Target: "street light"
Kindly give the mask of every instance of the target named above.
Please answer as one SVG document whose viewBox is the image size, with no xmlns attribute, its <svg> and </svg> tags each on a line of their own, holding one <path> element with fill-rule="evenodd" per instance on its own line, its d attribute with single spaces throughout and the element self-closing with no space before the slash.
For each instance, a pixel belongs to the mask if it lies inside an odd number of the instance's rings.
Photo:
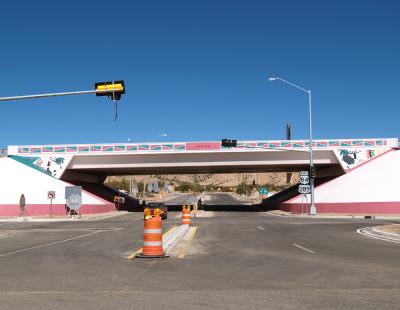
<svg viewBox="0 0 400 310">
<path fill-rule="evenodd" d="M 309 211 L 310 215 L 316 215 L 317 213 L 316 207 L 314 201 L 314 170 L 313 159 L 312 136 L 312 99 L 311 90 L 307 90 L 297 85 L 279 77 L 280 76 L 273 76 L 268 78 L 269 81 L 281 81 L 302 91 L 308 94 L 309 117 L 309 151 L 310 173 L 310 178 L 311 196 L 310 209 Z"/>
<path fill-rule="evenodd" d="M 158 138 L 161 137 L 166 137 L 169 135 L 166 133 L 162 133 L 158 134 L 150 139 L 149 139 L 144 142 L 149 142 L 153 141 Z"/>
</svg>

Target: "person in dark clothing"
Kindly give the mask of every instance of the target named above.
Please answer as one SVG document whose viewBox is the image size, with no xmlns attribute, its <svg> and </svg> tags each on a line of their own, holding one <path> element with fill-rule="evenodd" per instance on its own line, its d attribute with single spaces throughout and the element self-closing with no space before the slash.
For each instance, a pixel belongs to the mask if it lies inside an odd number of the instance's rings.
<svg viewBox="0 0 400 310">
<path fill-rule="evenodd" d="M 20 211 L 20 215 L 18 216 L 22 217 L 25 217 L 26 215 L 26 211 L 25 207 L 26 203 L 25 195 L 22 193 L 20 197 L 19 204 Z"/>
</svg>

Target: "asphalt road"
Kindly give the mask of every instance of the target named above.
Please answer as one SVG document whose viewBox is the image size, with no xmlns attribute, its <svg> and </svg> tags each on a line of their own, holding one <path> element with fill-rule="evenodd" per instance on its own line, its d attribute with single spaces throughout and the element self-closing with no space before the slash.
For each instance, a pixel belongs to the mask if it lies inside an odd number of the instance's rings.
<svg viewBox="0 0 400 310">
<path fill-rule="evenodd" d="M 196 202 L 197 202 L 197 196 L 199 195 L 189 194 L 181 194 L 181 195 L 171 198 L 173 199 L 168 199 L 166 202 L 167 205 L 174 205 L 179 206 L 187 204 L 192 204 Z"/>
<path fill-rule="evenodd" d="M 201 196 L 202 198 L 202 209 L 209 211 L 243 211 L 247 212 L 254 211 L 259 211 L 261 210 L 258 205 L 252 205 L 245 201 L 240 201 L 234 196 L 228 193 L 219 193 L 207 194 L 202 195 L 192 194 L 182 194 L 176 197 L 167 200 L 166 203 L 169 207 L 169 209 L 177 211 L 180 210 L 182 205 L 191 204 L 196 203 Z"/>
<path fill-rule="evenodd" d="M 0 309 L 276 309 L 398 309 L 400 302 L 400 245 L 369 238 L 355 233 L 356 229 L 387 222 L 372 220 L 305 219 L 279 217 L 257 212 L 208 212 L 208 217 L 193 218 L 193 224 L 199 228 L 183 259 L 172 257 L 165 259 L 135 259 L 129 262 L 126 258 L 131 252 L 141 247 L 143 219 L 139 212 L 93 222 L 39 223 L 2 223 L 0 229 Z M 175 215 L 164 222 L 164 230 L 181 221 Z"/>
</svg>

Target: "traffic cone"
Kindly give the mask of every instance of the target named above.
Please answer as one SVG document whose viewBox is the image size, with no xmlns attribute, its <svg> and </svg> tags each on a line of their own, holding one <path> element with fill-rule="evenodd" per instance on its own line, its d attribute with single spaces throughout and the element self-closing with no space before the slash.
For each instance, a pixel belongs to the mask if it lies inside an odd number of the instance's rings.
<svg viewBox="0 0 400 310">
<path fill-rule="evenodd" d="M 189 204 L 186 208 L 186 206 L 183 206 L 182 213 L 182 225 L 190 225 L 191 221 L 191 215 L 190 208 Z"/>
<path fill-rule="evenodd" d="M 141 258 L 158 258 L 167 257 L 163 251 L 162 232 L 162 222 L 160 216 L 160 210 L 156 209 L 154 212 L 155 217 L 145 213 L 144 224 L 144 228 L 143 249 L 142 253 L 137 254 L 136 257 Z"/>
</svg>

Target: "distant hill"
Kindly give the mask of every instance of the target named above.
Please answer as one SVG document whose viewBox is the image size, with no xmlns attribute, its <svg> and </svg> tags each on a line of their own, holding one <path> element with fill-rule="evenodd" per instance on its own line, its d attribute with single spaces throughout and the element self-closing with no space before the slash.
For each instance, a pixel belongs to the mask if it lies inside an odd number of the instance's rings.
<svg viewBox="0 0 400 310">
<path fill-rule="evenodd" d="M 227 187 L 235 187 L 244 182 L 247 184 L 253 184 L 253 182 L 257 185 L 265 185 L 267 184 L 278 187 L 288 187 L 298 183 L 299 177 L 298 173 L 293 173 L 289 179 L 287 173 L 243 173 L 238 174 L 197 174 L 175 175 L 162 175 L 140 176 L 112 176 L 107 179 L 106 182 L 117 180 L 124 178 L 132 178 L 132 181 L 139 183 L 146 179 L 149 177 L 160 180 L 166 180 L 174 185 L 178 185 L 182 183 L 190 183 L 202 185 L 202 186 L 211 185 Z"/>
</svg>

